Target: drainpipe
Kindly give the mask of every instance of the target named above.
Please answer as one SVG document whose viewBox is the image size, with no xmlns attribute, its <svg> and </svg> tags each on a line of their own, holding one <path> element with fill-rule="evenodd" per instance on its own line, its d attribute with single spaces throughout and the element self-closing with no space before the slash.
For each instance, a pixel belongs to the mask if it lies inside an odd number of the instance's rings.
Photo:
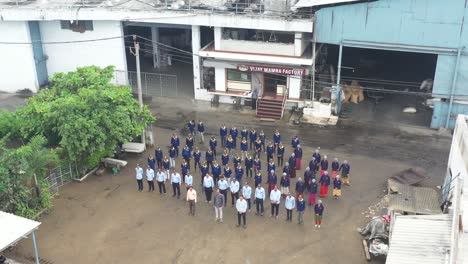
<svg viewBox="0 0 468 264">
<path fill-rule="evenodd" d="M 342 56 L 343 45 L 344 44 L 340 43 L 339 50 L 339 54 L 337 70 L 337 75 L 336 86 L 339 87 L 340 87 L 341 72 Z"/>
<path fill-rule="evenodd" d="M 446 121 L 445 128 L 447 128 L 450 126 L 449 125 L 451 114 L 454 98 L 454 93 L 456 85 L 459 67 L 459 63 L 461 54 L 461 52 L 464 47 L 459 47 L 457 51 L 457 56 L 456 60 L 455 71 L 453 77 L 451 89 L 450 94 L 449 106 Z"/>
</svg>

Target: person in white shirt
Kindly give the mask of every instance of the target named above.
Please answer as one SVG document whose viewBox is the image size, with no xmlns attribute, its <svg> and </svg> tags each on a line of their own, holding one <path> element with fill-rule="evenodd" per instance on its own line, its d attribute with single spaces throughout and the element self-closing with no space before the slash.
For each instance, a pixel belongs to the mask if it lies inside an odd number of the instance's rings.
<svg viewBox="0 0 468 264">
<path fill-rule="evenodd" d="M 203 185 L 205 192 L 206 198 L 206 202 L 211 203 L 212 194 L 214 186 L 214 182 L 213 177 L 209 174 L 208 174 L 204 177 L 203 181 Z"/>
<path fill-rule="evenodd" d="M 218 185 L 220 192 L 224 197 L 224 206 L 226 206 L 227 202 L 227 193 L 229 186 L 229 184 L 223 175 L 219 181 L 218 180 Z"/>
<path fill-rule="evenodd" d="M 143 170 L 138 163 L 136 169 L 135 167 L 136 174 L 136 178 L 138 187 L 138 191 L 142 192 L 143 190 Z"/>
<path fill-rule="evenodd" d="M 193 216 L 195 215 L 195 208 L 197 201 L 197 194 L 195 190 L 194 190 L 192 186 L 190 186 L 187 192 L 187 194 L 186 199 L 189 205 L 189 214 Z"/>
<path fill-rule="evenodd" d="M 231 197 L 232 201 L 232 206 L 234 206 L 234 202 L 238 199 L 239 195 L 239 190 L 240 188 L 239 183 L 235 177 L 233 177 L 233 179 L 230 184 Z"/>
<path fill-rule="evenodd" d="M 149 165 L 146 171 L 146 175 L 149 188 L 148 192 L 154 192 L 154 180 L 155 174 L 154 176 L 154 171 Z"/>
<path fill-rule="evenodd" d="M 173 190 L 173 196 L 174 198 L 177 194 L 177 199 L 181 198 L 180 197 L 180 191 L 181 177 L 179 173 L 178 173 L 173 169 L 172 168 L 171 175 L 171 182 Z"/>
<path fill-rule="evenodd" d="M 245 199 L 244 199 L 242 195 L 239 198 L 236 203 L 236 208 L 238 212 L 238 222 L 237 227 L 240 227 L 241 222 L 241 218 L 242 216 L 243 224 L 243 228 L 246 228 L 246 221 L 247 203 Z"/>
<path fill-rule="evenodd" d="M 264 210 L 265 190 L 261 185 L 262 184 L 258 184 L 257 188 L 255 190 L 255 197 L 256 211 L 256 215 L 261 214 L 259 215 L 263 216 Z"/>
<path fill-rule="evenodd" d="M 185 182 L 186 190 L 188 191 L 191 186 L 193 186 L 193 177 L 190 173 L 190 171 L 188 171 L 186 176 L 185 177 Z"/>
<path fill-rule="evenodd" d="M 164 194 L 166 193 L 166 189 L 165 182 L 167 179 L 167 177 L 164 171 L 161 170 L 161 168 L 158 168 L 158 170 L 156 178 L 157 181 L 160 194 L 160 196 L 163 192 Z"/>
<path fill-rule="evenodd" d="M 251 202 L 252 188 L 249 186 L 247 181 L 246 181 L 242 189 L 242 194 L 245 200 L 247 201 L 248 207 L 249 213 L 251 209 Z"/>
<path fill-rule="evenodd" d="M 276 185 L 275 186 L 273 190 L 272 190 L 270 194 L 271 210 L 271 217 L 275 216 L 277 220 L 278 217 L 280 201 L 281 197 L 281 193 L 278 189 Z"/>
<path fill-rule="evenodd" d="M 292 221 L 292 214 L 293 210 L 296 206 L 296 202 L 294 196 L 292 196 L 289 192 L 288 195 L 285 200 L 285 206 L 287 213 L 287 221 L 293 222 Z"/>
</svg>

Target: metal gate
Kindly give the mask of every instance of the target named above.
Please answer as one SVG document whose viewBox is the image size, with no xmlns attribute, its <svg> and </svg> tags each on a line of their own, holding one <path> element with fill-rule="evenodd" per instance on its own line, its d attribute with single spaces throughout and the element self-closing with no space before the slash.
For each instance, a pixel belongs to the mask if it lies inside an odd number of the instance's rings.
<svg viewBox="0 0 468 264">
<path fill-rule="evenodd" d="M 59 193 L 59 188 L 71 182 L 73 178 L 73 169 L 71 164 L 68 164 L 68 166 L 59 166 L 50 170 L 50 172 L 49 176 L 45 178 L 49 184 L 49 189 L 50 193 L 54 195 Z"/>
<path fill-rule="evenodd" d="M 160 97 L 177 97 L 178 95 L 177 75 L 164 74 L 156 73 L 150 73 L 143 72 L 141 75 L 142 93 L 145 95 Z M 134 71 L 128 71 L 128 84 L 134 92 L 137 92 L 137 73 Z M 116 79 L 122 79 L 122 74 L 126 74 L 126 72 L 120 71 L 116 71 Z"/>
</svg>

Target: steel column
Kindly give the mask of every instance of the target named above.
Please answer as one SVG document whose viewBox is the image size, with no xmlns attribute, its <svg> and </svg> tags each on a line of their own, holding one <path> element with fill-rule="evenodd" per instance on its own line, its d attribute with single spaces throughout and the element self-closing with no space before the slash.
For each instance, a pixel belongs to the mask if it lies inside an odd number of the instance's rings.
<svg viewBox="0 0 468 264">
<path fill-rule="evenodd" d="M 37 246 L 35 235 L 35 231 L 33 231 L 32 234 L 33 245 L 34 249 L 35 259 L 36 264 L 39 264 L 40 262 Z"/>
<path fill-rule="evenodd" d="M 459 65 L 460 58 L 463 47 L 459 47 L 457 51 L 457 55 L 456 60 L 455 69 L 454 73 L 451 87 L 449 104 L 446 121 L 445 128 L 448 128 L 449 126 L 452 108 L 453 106 L 454 97 L 454 93 L 456 85 L 458 75 Z"/>
</svg>

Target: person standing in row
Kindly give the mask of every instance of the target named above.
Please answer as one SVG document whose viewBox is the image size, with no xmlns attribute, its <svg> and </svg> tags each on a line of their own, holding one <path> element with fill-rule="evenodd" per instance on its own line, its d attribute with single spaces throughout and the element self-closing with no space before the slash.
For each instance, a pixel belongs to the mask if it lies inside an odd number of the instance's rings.
<svg viewBox="0 0 468 264">
<path fill-rule="evenodd" d="M 321 163 L 321 156 L 319 152 L 320 148 L 319 146 L 315 151 L 313 155 L 312 156 L 315 160 L 317 165 L 316 166 L 315 171 L 318 171 L 319 167 L 319 166 Z"/>
<path fill-rule="evenodd" d="M 240 227 L 241 221 L 241 217 L 243 221 L 243 228 L 246 228 L 246 221 L 247 203 L 245 199 L 244 199 L 242 195 L 239 198 L 236 203 L 236 208 L 238 212 L 238 222 L 237 227 Z"/>
<path fill-rule="evenodd" d="M 260 139 L 261 138 L 257 138 L 257 139 L 254 144 L 254 149 L 256 158 L 261 158 L 262 147 L 262 143 Z"/>
<path fill-rule="evenodd" d="M 187 175 L 185 175 L 185 182 L 186 190 L 189 190 L 190 187 L 193 187 L 193 177 L 190 173 L 190 170 L 189 172 L 188 170 Z"/>
<path fill-rule="evenodd" d="M 275 149 L 273 143 L 271 142 L 270 141 L 266 149 L 267 159 L 267 163 L 269 163 L 272 159 L 273 161 L 273 157 Z"/>
<path fill-rule="evenodd" d="M 177 134 L 175 133 L 174 132 L 171 138 L 171 146 L 174 147 L 176 155 L 174 156 L 177 157 L 179 156 L 179 152 L 180 140 Z"/>
<path fill-rule="evenodd" d="M 195 136 L 195 126 L 196 128 L 195 120 L 190 120 L 188 124 L 187 125 L 189 131 L 189 135 Z"/>
<path fill-rule="evenodd" d="M 187 190 L 187 195 L 186 199 L 189 205 L 189 214 L 193 216 L 195 216 L 195 208 L 197 201 L 197 194 L 195 190 L 194 190 L 192 186 L 191 185 L 188 191 Z"/>
<path fill-rule="evenodd" d="M 243 128 L 240 133 L 241 133 L 241 134 L 240 138 L 243 139 L 243 138 L 247 139 L 248 135 L 248 131 L 244 126 Z M 245 200 L 245 197 L 244 198 Z"/>
<path fill-rule="evenodd" d="M 238 152 L 235 156 L 234 154 L 233 161 L 234 169 L 238 167 L 238 165 L 242 163 L 242 160 Z"/>
<path fill-rule="evenodd" d="M 235 201 L 239 198 L 239 190 L 240 188 L 239 183 L 236 179 L 235 177 L 234 177 L 230 184 L 231 198 L 232 202 L 232 206 L 234 206 Z"/>
<path fill-rule="evenodd" d="M 288 161 L 290 169 L 290 178 L 295 178 L 296 176 L 296 160 L 295 155 L 296 154 L 292 153 Z"/>
<path fill-rule="evenodd" d="M 291 171 L 291 170 L 289 166 L 289 162 L 286 162 L 284 167 L 283 168 L 283 173 L 286 173 L 287 176 L 290 177 Z"/>
<path fill-rule="evenodd" d="M 264 213 L 264 201 L 266 196 L 265 191 L 261 184 L 258 184 L 256 189 L 255 190 L 255 198 L 256 210 L 256 214 L 259 215 L 259 213 L 262 217 Z"/>
<path fill-rule="evenodd" d="M 141 192 L 143 191 L 143 170 L 138 163 L 136 168 L 135 168 L 137 184 L 138 186 L 138 191 Z"/>
<path fill-rule="evenodd" d="M 213 136 L 212 136 L 209 142 L 209 144 L 210 148 L 214 155 L 215 159 L 217 158 L 217 152 L 216 147 L 217 149 L 217 141 L 215 137 Z"/>
<path fill-rule="evenodd" d="M 257 131 L 253 128 L 252 128 L 249 133 L 250 145 L 250 150 L 254 150 L 253 147 L 255 146 L 255 142 L 257 139 Z"/>
<path fill-rule="evenodd" d="M 321 177 L 319 182 L 320 184 L 320 197 L 324 197 L 328 196 L 328 191 L 330 183 L 330 178 L 328 174 L 329 173 L 325 171 L 325 172 Z"/>
<path fill-rule="evenodd" d="M 224 169 L 224 176 L 228 182 L 229 184 L 231 180 L 230 181 L 232 174 L 232 170 L 229 166 L 228 164 L 227 164 Z"/>
<path fill-rule="evenodd" d="M 184 180 L 184 178 L 187 174 L 189 170 L 189 166 L 187 162 L 184 159 L 181 163 L 181 168 L 182 178 L 183 176 L 182 180 Z"/>
<path fill-rule="evenodd" d="M 245 159 L 247 154 L 248 154 L 248 143 L 246 138 L 244 137 L 243 137 L 240 143 L 240 149 L 242 154 L 241 155 L 243 161 Z"/>
<path fill-rule="evenodd" d="M 177 199 L 181 198 L 180 197 L 180 185 L 182 181 L 181 178 L 180 174 L 176 172 L 174 168 L 171 168 L 172 172 L 171 173 L 171 182 L 173 190 L 173 197 L 177 196 Z"/>
<path fill-rule="evenodd" d="M 222 178 L 218 181 L 218 185 L 220 193 L 224 196 L 224 206 L 226 206 L 227 200 L 227 193 L 229 188 L 229 184 L 225 177 L 220 177 Z"/>
<path fill-rule="evenodd" d="M 257 156 L 254 160 L 254 164 L 253 162 L 254 168 L 254 173 L 260 172 L 261 170 L 261 161 L 259 157 Z"/>
<path fill-rule="evenodd" d="M 285 149 L 284 145 L 280 142 L 279 146 L 278 144 L 277 153 L 277 165 L 279 166 L 283 166 L 284 159 Z"/>
<path fill-rule="evenodd" d="M 227 165 L 228 165 L 230 157 L 229 156 L 228 150 L 226 149 L 225 148 L 221 157 L 222 165 L 222 169 L 224 170 Z"/>
<path fill-rule="evenodd" d="M 245 170 L 247 178 L 252 178 L 253 176 L 253 159 L 249 153 L 247 151 L 246 156 L 246 157 L 244 161 L 245 165 Z"/>
<path fill-rule="evenodd" d="M 305 200 L 304 200 L 302 195 L 300 195 L 297 202 L 298 221 L 298 224 L 303 224 L 303 217 L 305 210 Z"/>
<path fill-rule="evenodd" d="M 157 164 L 157 167 L 160 168 L 164 165 L 162 164 L 163 158 L 163 153 L 160 147 L 157 147 L 155 151 L 155 156 Z"/>
<path fill-rule="evenodd" d="M 309 195 L 308 205 L 311 206 L 315 204 L 317 192 L 318 192 L 318 185 L 315 179 L 316 178 L 312 178 L 311 182 L 308 189 Z"/>
<path fill-rule="evenodd" d="M 221 168 L 215 160 L 212 167 L 212 172 L 215 184 L 216 183 L 218 183 L 216 182 L 220 179 L 221 173 L 222 173 Z"/>
<path fill-rule="evenodd" d="M 225 205 L 225 196 L 221 193 L 220 189 L 216 189 L 216 194 L 214 198 L 214 204 L 213 202 L 215 213 L 215 221 L 223 222 L 223 208 Z"/>
<path fill-rule="evenodd" d="M 275 187 L 277 183 L 277 177 L 274 170 L 271 170 L 268 176 L 267 183 L 268 181 L 268 194 L 271 194 L 271 192 Z"/>
<path fill-rule="evenodd" d="M 165 182 L 167 180 L 167 176 L 165 172 L 159 168 L 158 167 L 157 178 L 158 187 L 160 195 L 163 193 L 165 194 L 166 193 L 166 189 Z"/>
<path fill-rule="evenodd" d="M 278 129 L 276 129 L 273 135 L 273 136 L 274 149 L 276 150 L 281 141 L 281 135 Z"/>
<path fill-rule="evenodd" d="M 270 171 L 276 171 L 276 166 L 272 158 L 269 163 L 267 165 L 267 172 Z"/>
<path fill-rule="evenodd" d="M 299 195 L 303 195 L 304 194 L 305 186 L 305 185 L 302 179 L 299 177 L 295 187 L 296 195 L 297 199 L 299 196 Z"/>
<path fill-rule="evenodd" d="M 192 151 L 194 144 L 194 139 L 192 135 L 190 133 L 186 138 L 186 144 L 190 151 Z"/>
<path fill-rule="evenodd" d="M 308 190 L 309 190 L 309 188 L 312 178 L 315 178 L 311 170 L 310 171 L 310 167 L 306 167 L 306 170 L 304 172 L 304 177 L 305 189 Z"/>
<path fill-rule="evenodd" d="M 175 158 L 178 156 L 176 148 L 173 146 L 171 146 L 169 150 L 170 166 L 171 167 L 175 167 Z"/>
<path fill-rule="evenodd" d="M 205 193 L 207 203 L 211 203 L 212 194 L 214 186 L 214 183 L 213 179 L 210 174 L 208 174 L 204 177 L 203 181 L 203 185 Z"/>
<path fill-rule="evenodd" d="M 227 131 L 228 133 L 227 128 L 224 123 L 220 128 L 219 132 L 221 140 L 221 144 L 224 149 L 226 147 Z"/>
<path fill-rule="evenodd" d="M 341 195 L 341 188 L 342 182 L 339 175 L 333 181 L 333 193 L 334 199 L 338 199 Z"/>
<path fill-rule="evenodd" d="M 198 147 L 196 147 L 193 153 L 194 161 L 194 169 L 195 173 L 198 166 L 199 170 L 201 166 L 200 159 L 201 161 L 201 154 L 202 156 L 201 152 Z"/>
<path fill-rule="evenodd" d="M 292 220 L 292 214 L 293 210 L 296 206 L 296 202 L 294 197 L 293 197 L 289 192 L 285 200 L 285 206 L 287 214 L 287 218 L 286 220 L 291 222 Z"/>
<path fill-rule="evenodd" d="M 170 159 L 166 156 L 165 156 L 162 162 L 163 168 L 165 171 L 169 171 L 170 167 L 171 167 L 171 163 Z"/>
<path fill-rule="evenodd" d="M 237 145 L 238 130 L 234 125 L 230 130 L 230 136 L 232 137 L 233 143 L 233 149 L 235 149 Z"/>
<path fill-rule="evenodd" d="M 153 169 L 149 166 L 148 167 L 146 171 L 147 180 L 148 184 L 149 192 L 154 192 L 154 180 L 155 174 Z"/>
<path fill-rule="evenodd" d="M 289 178 L 288 178 L 286 173 L 283 173 L 283 175 L 280 181 L 280 188 L 283 199 L 285 197 L 289 194 L 289 190 L 290 182 Z"/>
<path fill-rule="evenodd" d="M 281 193 L 277 188 L 277 186 L 275 186 L 273 190 L 272 190 L 270 194 L 271 210 L 271 217 L 275 216 L 276 218 L 277 220 L 278 218 L 280 201 L 281 197 Z"/>
<path fill-rule="evenodd" d="M 338 175 L 340 170 L 340 166 L 339 162 L 337 158 L 334 158 L 334 159 L 331 165 L 332 175 L 333 180 Z"/>
<path fill-rule="evenodd" d="M 237 181 L 241 182 L 243 177 L 244 171 L 241 164 L 239 163 L 235 169 L 235 173 Z"/>
<path fill-rule="evenodd" d="M 182 149 L 182 155 L 184 162 L 185 160 L 185 166 L 186 164 L 188 170 L 190 167 L 191 151 L 187 145 Z"/>
<path fill-rule="evenodd" d="M 265 134 L 263 130 L 260 130 L 258 137 L 260 139 L 262 150 L 260 151 L 265 151 L 265 138 L 266 140 Z"/>
<path fill-rule="evenodd" d="M 156 160 L 150 155 L 148 158 L 148 166 L 154 170 L 155 170 L 155 168 Z"/>
<path fill-rule="evenodd" d="M 258 171 L 255 175 L 254 179 L 255 185 L 256 186 L 258 186 L 262 184 L 262 176 L 260 171 Z"/>
<path fill-rule="evenodd" d="M 203 165 L 202 165 L 200 169 L 201 173 L 201 181 L 200 185 L 203 185 L 203 181 L 204 177 L 208 174 L 209 170 L 209 168 L 206 161 L 205 161 Z"/>
<path fill-rule="evenodd" d="M 226 145 L 227 150 L 228 148 L 228 153 L 230 156 L 232 152 L 235 147 L 234 141 L 232 136 L 230 134 L 227 138 Z"/>
<path fill-rule="evenodd" d="M 248 206 L 248 209 L 250 213 L 251 208 L 251 204 L 252 188 L 249 186 L 247 181 L 246 181 L 242 189 L 242 195 L 247 202 Z"/>
<path fill-rule="evenodd" d="M 318 200 L 318 201 L 314 208 L 315 218 L 315 225 L 316 229 L 317 227 L 320 228 L 322 220 L 323 215 L 324 207 L 321 200 Z"/>
<path fill-rule="evenodd" d="M 326 172 L 328 172 L 328 169 L 329 165 L 328 160 L 326 155 L 324 155 L 322 160 L 320 164 L 321 170 L 320 175 L 322 175 Z"/>
<path fill-rule="evenodd" d="M 209 168 L 212 168 L 214 159 L 214 155 L 211 149 L 209 149 L 205 154 L 205 161 L 206 161 Z"/>
<path fill-rule="evenodd" d="M 297 148 L 297 147 L 300 143 L 299 139 L 297 135 L 296 135 L 292 138 L 291 143 L 291 145 L 293 150 Z"/>
<path fill-rule="evenodd" d="M 204 137 L 205 127 L 202 121 L 200 119 L 199 122 L 197 126 L 197 129 L 200 135 L 200 144 L 203 144 L 204 142 Z"/>
<path fill-rule="evenodd" d="M 349 178 L 350 170 L 350 166 L 347 160 L 344 160 L 343 164 L 340 167 L 341 172 L 341 176 L 343 183 L 349 186 L 350 184 Z"/>
<path fill-rule="evenodd" d="M 303 151 L 300 145 L 299 143 L 294 151 L 295 156 L 296 160 L 295 164 L 296 170 L 301 170 L 302 160 L 303 155 Z"/>
</svg>

